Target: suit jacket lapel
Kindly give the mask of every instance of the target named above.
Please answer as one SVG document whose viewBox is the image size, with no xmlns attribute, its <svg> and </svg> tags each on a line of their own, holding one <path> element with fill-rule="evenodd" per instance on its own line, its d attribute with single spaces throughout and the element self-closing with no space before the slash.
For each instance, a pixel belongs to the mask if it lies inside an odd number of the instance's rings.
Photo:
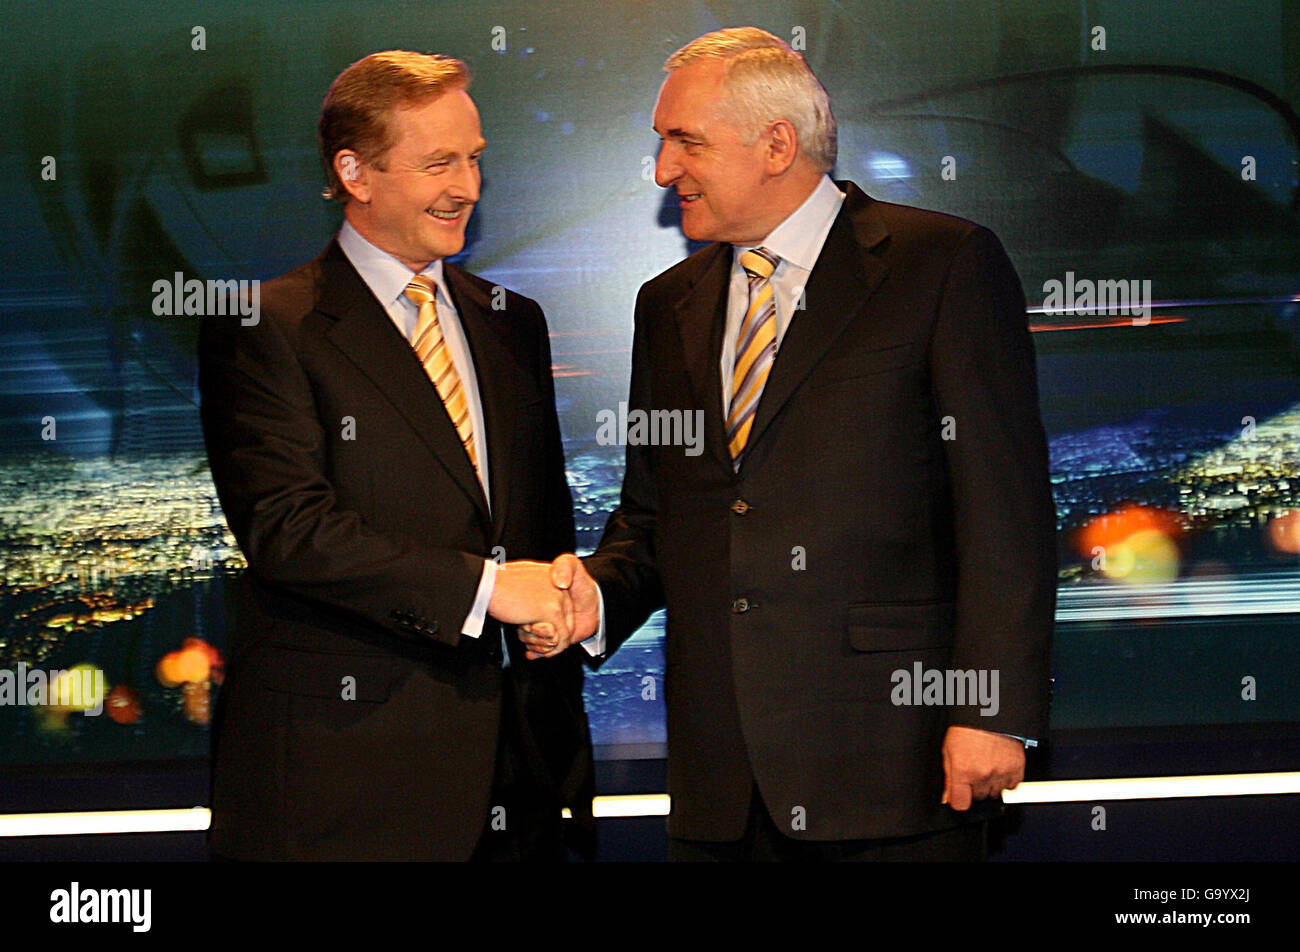
<svg viewBox="0 0 1300 952">
<path fill-rule="evenodd" d="M 796 311 L 788 326 L 756 410 L 747 444 L 753 445 L 848 324 L 865 307 L 867 299 L 888 272 L 888 266 L 870 250 L 889 235 L 884 224 L 871 208 L 872 201 L 851 182 L 842 182 L 838 185 L 847 195 L 811 273 L 804 294 L 805 310 Z"/>
<path fill-rule="evenodd" d="M 714 256 L 702 263 L 700 272 L 676 307 L 675 316 L 696 406 L 704 408 L 705 442 L 711 454 L 730 469 L 731 461 L 726 442 L 721 387 L 720 366 L 732 256 L 729 244 L 713 245 Z"/>
<path fill-rule="evenodd" d="M 485 447 L 488 454 L 490 487 L 492 499 L 493 543 L 498 542 L 503 535 L 510 490 L 516 398 L 515 376 L 524 372 L 502 339 L 499 321 L 485 292 L 456 267 L 444 263 L 444 276 L 454 302 L 472 355 L 486 433 L 478 438 L 478 447 Z"/>
<path fill-rule="evenodd" d="M 334 240 L 321 258 L 321 283 L 317 303 L 318 311 L 337 319 L 328 336 L 332 343 L 346 355 L 409 423 L 479 510 L 485 526 L 489 524 L 487 503 L 480 484 L 440 398 L 411 347 Z"/>
</svg>

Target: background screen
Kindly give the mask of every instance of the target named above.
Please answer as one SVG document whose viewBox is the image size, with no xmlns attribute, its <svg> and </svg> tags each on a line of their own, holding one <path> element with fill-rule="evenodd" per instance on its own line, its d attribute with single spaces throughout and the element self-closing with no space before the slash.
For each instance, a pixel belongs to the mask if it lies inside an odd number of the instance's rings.
<svg viewBox="0 0 1300 952">
<path fill-rule="evenodd" d="M 1297 196 L 1300 149 L 1300 5 L 1283 2 L 917 2 L 473 2 L 46 2 L 5 4 L 0 160 L 8 187 L 0 277 L 0 669 L 94 667 L 104 672 L 108 703 L 102 717 L 48 707 L 0 706 L 0 764 L 17 765 L 204 758 L 213 696 L 220 689 L 225 585 L 243 566 L 209 478 L 196 407 L 196 318 L 154 316 L 153 282 L 173 277 L 269 279 L 319 254 L 341 222 L 338 208 L 324 201 L 314 125 L 329 81 L 360 56 L 389 47 L 447 53 L 468 62 L 487 140 L 483 190 L 459 264 L 538 300 L 546 312 L 580 547 L 593 548 L 621 485 L 622 448 L 597 444 L 597 414 L 626 398 L 633 299 L 640 284 L 692 251 L 678 229 L 675 201 L 652 181 L 657 144 L 650 117 L 665 57 L 697 35 L 724 26 L 758 24 L 800 48 L 827 88 L 840 125 L 836 178 L 854 180 L 872 197 L 956 213 L 993 228 L 1015 260 L 1030 306 L 1061 535 L 1054 728 L 1279 722 L 1300 719 L 1296 614 L 1300 599 L 1300 231 Z M 652 757 L 663 754 L 662 618 L 657 616 L 586 684 L 594 740 L 603 756 Z M 1051 282 L 1150 281 L 1150 317 L 1076 312 L 1049 302 Z"/>
</svg>

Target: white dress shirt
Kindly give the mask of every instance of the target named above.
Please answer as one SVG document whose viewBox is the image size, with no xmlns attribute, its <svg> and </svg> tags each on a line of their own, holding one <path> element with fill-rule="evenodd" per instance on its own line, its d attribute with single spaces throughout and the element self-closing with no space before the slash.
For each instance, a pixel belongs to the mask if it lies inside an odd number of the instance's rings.
<svg viewBox="0 0 1300 952">
<path fill-rule="evenodd" d="M 340 247 L 405 339 L 412 344 L 418 320 L 418 306 L 403 294 L 414 275 L 410 268 L 366 239 L 346 220 L 337 236 Z M 445 284 L 442 259 L 431 263 L 422 273 L 432 278 L 436 285 L 436 305 L 439 325 L 465 394 L 473 431 L 472 435 L 480 483 L 490 508 L 489 456 L 483 436 L 486 432 L 477 378 L 464 331 Z M 485 559 L 475 600 L 461 628 L 462 635 L 480 637 L 494 588 L 497 562 Z"/>
<path fill-rule="evenodd" d="M 729 416 L 737 337 L 748 307 L 748 277 L 740 263 L 742 253 L 761 246 L 780 259 L 770 279 L 776 306 L 776 345 L 778 350 L 796 311 L 803 306 L 803 293 L 809 276 L 845 198 L 828 176 L 824 174 L 819 183 L 799 208 L 772 230 L 758 246 L 733 246 L 733 260 L 727 307 L 727 320 L 720 363 L 724 420 Z"/>
<path fill-rule="evenodd" d="M 828 176 L 824 176 L 801 206 L 775 228 L 760 244 L 781 258 L 771 278 L 777 313 L 777 348 L 792 318 L 796 303 L 800 303 L 802 290 L 845 198 Z M 750 247 L 733 245 L 733 261 L 727 308 L 727 322 L 720 364 L 722 379 L 723 420 L 729 413 L 736 338 L 748 306 L 748 277 L 739 263 L 740 255 Z M 597 632 L 582 644 L 592 656 L 603 655 L 606 645 L 603 592 L 600 599 L 600 620 Z"/>
</svg>

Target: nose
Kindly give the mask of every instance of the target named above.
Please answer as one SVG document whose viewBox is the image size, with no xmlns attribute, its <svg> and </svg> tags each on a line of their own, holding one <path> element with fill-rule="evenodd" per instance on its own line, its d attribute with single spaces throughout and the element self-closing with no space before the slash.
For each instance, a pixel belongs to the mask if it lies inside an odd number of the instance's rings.
<svg viewBox="0 0 1300 952">
<path fill-rule="evenodd" d="M 655 181 L 660 187 L 667 188 L 681 177 L 682 171 L 677 154 L 678 147 L 670 142 L 661 142 L 655 168 Z"/>
<path fill-rule="evenodd" d="M 476 203 L 479 199 L 481 180 L 481 172 L 477 163 L 466 162 L 460 165 L 455 181 L 451 185 L 450 191 L 453 197 L 464 203 Z"/>
</svg>

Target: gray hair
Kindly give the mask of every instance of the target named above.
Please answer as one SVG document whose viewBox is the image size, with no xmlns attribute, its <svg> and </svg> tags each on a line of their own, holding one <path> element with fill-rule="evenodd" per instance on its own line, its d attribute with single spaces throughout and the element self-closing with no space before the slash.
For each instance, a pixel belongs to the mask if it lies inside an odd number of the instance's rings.
<svg viewBox="0 0 1300 952">
<path fill-rule="evenodd" d="M 663 68 L 669 72 L 706 57 L 726 60 L 722 112 L 751 142 L 756 141 L 766 124 L 777 119 L 789 120 L 795 131 L 800 149 L 822 172 L 829 172 L 835 163 L 837 152 L 837 129 L 827 93 L 802 56 L 773 34 L 753 27 L 720 30 L 701 36 L 671 55 Z"/>
</svg>

